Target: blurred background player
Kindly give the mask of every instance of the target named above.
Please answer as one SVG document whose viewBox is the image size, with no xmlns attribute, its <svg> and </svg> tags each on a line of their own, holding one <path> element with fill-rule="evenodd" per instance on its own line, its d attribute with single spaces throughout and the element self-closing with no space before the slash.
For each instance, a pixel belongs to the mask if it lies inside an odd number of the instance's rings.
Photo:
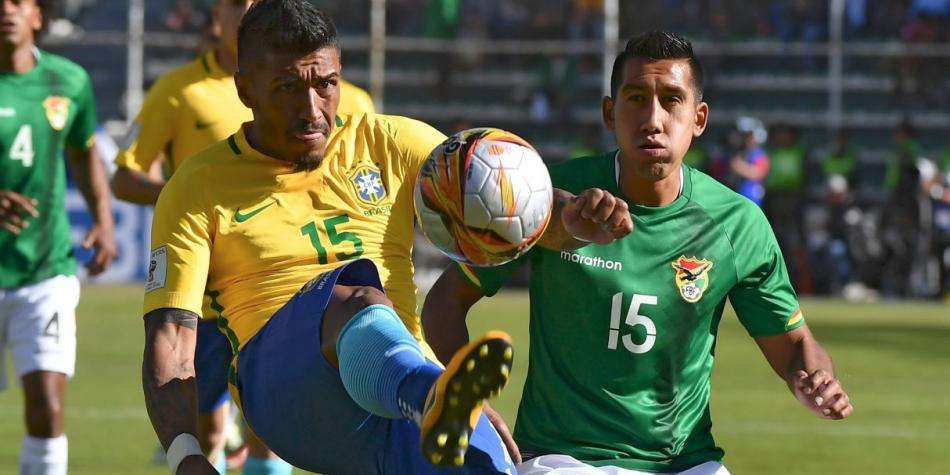
<svg viewBox="0 0 950 475">
<path fill-rule="evenodd" d="M 809 331 L 787 274 L 780 249 L 765 217 L 756 205 L 700 172 L 681 164 L 691 142 L 705 131 L 710 107 L 702 101 L 703 73 L 688 41 L 668 32 L 650 32 L 630 40 L 614 62 L 610 96 L 603 99 L 603 121 L 616 137 L 620 149 L 597 156 L 571 160 L 551 168 L 552 184 L 570 192 L 599 187 L 628 201 L 635 232 L 608 245 L 592 245 L 573 253 L 536 247 L 518 261 L 498 267 L 453 266 L 446 271 L 428 294 L 423 312 L 426 335 L 437 355 L 444 359 L 467 341 L 465 317 L 471 306 L 485 295 L 493 295 L 523 262 L 531 263 L 531 334 L 528 372 L 514 435 L 525 460 L 518 468 L 521 474 L 561 473 L 630 475 L 656 472 L 698 475 L 729 474 L 721 462 L 723 452 L 712 439 L 709 397 L 717 330 L 727 298 L 776 373 L 805 407 L 822 418 L 843 419 L 853 412 L 848 396 L 835 378 L 831 360 Z"/>
<path fill-rule="evenodd" d="M 152 87 L 127 139 L 126 149 L 116 158 L 117 169 L 112 181 L 113 190 L 120 199 L 141 204 L 154 204 L 166 180 L 178 167 L 182 161 L 232 133 L 251 117 L 250 111 L 240 102 L 232 79 L 237 67 L 237 32 L 241 18 L 254 0 L 217 0 L 211 10 L 210 49 L 191 62 L 165 75 Z M 222 473 L 225 461 L 223 453 L 228 415 L 226 373 L 231 351 L 226 339 L 217 328 L 216 317 L 208 299 L 206 303 L 204 318 L 199 326 L 200 342 L 195 364 L 199 369 L 199 432 L 203 448 Z M 276 458 L 251 432 L 245 435 L 251 453 L 244 467 L 244 473 L 253 475 L 260 473 L 276 474 L 289 472 L 289 466 Z M 340 114 L 349 114 L 373 112 L 373 103 L 365 91 L 349 83 L 342 82 Z"/>
<path fill-rule="evenodd" d="M 0 37 L 0 352 L 11 351 L 14 367 L 24 392 L 26 431 L 20 453 L 20 474 L 61 475 L 67 472 L 68 444 L 64 431 L 64 394 L 67 381 L 74 373 L 76 344 L 76 309 L 79 299 L 79 287 L 65 202 L 66 180 L 64 153 L 73 177 L 83 196 L 95 222 L 83 240 L 83 247 L 95 249 L 92 260 L 86 264 L 90 276 L 105 272 L 116 255 L 113 221 L 106 173 L 94 152 L 96 113 L 90 78 L 82 68 L 68 60 L 36 48 L 34 38 L 43 25 L 43 7 L 35 0 L 2 1 L 2 33 Z M 0 387 L 6 385 L 5 364 L 0 360 Z"/>
</svg>

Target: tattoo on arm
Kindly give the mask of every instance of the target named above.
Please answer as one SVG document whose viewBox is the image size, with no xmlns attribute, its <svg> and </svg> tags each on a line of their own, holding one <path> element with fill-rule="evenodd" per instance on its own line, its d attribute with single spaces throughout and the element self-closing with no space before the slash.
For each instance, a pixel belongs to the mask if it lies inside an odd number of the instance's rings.
<svg viewBox="0 0 950 475">
<path fill-rule="evenodd" d="M 157 319 L 162 323 L 169 323 L 191 329 L 196 330 L 198 325 L 199 317 L 194 313 L 186 310 L 170 308 L 162 308 L 151 311 L 143 317 L 147 321 L 150 319 Z"/>
</svg>

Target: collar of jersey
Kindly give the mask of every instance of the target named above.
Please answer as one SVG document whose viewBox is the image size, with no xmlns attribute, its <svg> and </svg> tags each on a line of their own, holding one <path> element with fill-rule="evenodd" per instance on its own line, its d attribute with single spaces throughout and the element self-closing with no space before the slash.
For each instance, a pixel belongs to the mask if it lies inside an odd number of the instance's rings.
<svg viewBox="0 0 950 475">
<path fill-rule="evenodd" d="M 44 52 L 37 47 L 33 46 L 32 51 L 35 61 L 34 67 L 28 71 L 23 73 L 5 72 L 0 72 L 0 76 L 10 79 L 19 80 L 32 80 L 33 76 L 36 76 L 41 70 L 41 65 L 45 64 Z"/>
<path fill-rule="evenodd" d="M 687 167 L 681 164 L 680 170 L 681 184 L 679 195 L 673 202 L 667 205 L 658 207 L 654 207 L 632 203 L 628 201 L 631 213 L 637 216 L 660 216 L 675 212 L 687 204 L 691 195 L 691 176 Z M 610 176 L 604 181 L 613 185 L 607 190 L 616 196 L 622 196 L 619 184 L 619 149 L 615 152 L 604 155 L 609 161 L 609 165 L 602 167 Z"/>
</svg>

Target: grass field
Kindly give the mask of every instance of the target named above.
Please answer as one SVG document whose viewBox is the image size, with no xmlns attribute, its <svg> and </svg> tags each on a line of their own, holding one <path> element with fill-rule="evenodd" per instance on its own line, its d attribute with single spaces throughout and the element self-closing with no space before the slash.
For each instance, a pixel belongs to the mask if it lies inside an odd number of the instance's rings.
<svg viewBox="0 0 950 475">
<path fill-rule="evenodd" d="M 946 473 L 950 464 L 950 320 L 950 305 L 893 303 L 853 305 L 837 301 L 810 300 L 802 303 L 812 328 L 836 360 L 839 376 L 852 396 L 856 409 L 853 418 L 840 422 L 821 421 L 800 408 L 768 366 L 732 315 L 723 318 L 713 388 L 714 432 L 720 445 L 727 449 L 726 464 L 733 474 Z M 71 474 L 167 474 L 165 467 L 149 465 L 156 439 L 146 418 L 140 384 L 142 326 L 139 313 L 140 287 L 85 287 L 79 312 L 79 347 L 77 375 L 69 387 L 67 408 Z M 518 351 L 512 383 L 495 406 L 513 422 L 526 367 L 527 343 L 526 294 L 512 292 L 481 303 L 470 320 L 473 333 L 497 326 L 513 334 Z M 0 474 L 15 473 L 22 432 L 22 404 L 18 389 L 0 393 Z"/>
</svg>

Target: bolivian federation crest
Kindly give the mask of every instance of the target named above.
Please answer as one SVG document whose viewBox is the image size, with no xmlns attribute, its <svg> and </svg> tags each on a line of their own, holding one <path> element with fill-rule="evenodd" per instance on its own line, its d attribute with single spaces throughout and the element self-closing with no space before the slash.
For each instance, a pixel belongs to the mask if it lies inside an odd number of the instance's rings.
<svg viewBox="0 0 950 475">
<path fill-rule="evenodd" d="M 57 131 L 63 130 L 66 125 L 69 111 L 70 99 L 62 96 L 48 96 L 43 103 L 47 118 L 52 128 Z"/>
<path fill-rule="evenodd" d="M 689 258 L 681 256 L 671 264 L 675 271 L 674 281 L 682 297 L 686 302 L 695 303 L 699 301 L 709 284 L 709 279 L 708 272 L 713 267 L 713 263 L 709 260 L 693 258 Z"/>
<path fill-rule="evenodd" d="M 378 205 L 385 199 L 387 193 L 381 177 L 380 170 L 374 167 L 365 165 L 357 168 L 350 178 L 359 199 L 364 202 L 371 205 Z"/>
</svg>

